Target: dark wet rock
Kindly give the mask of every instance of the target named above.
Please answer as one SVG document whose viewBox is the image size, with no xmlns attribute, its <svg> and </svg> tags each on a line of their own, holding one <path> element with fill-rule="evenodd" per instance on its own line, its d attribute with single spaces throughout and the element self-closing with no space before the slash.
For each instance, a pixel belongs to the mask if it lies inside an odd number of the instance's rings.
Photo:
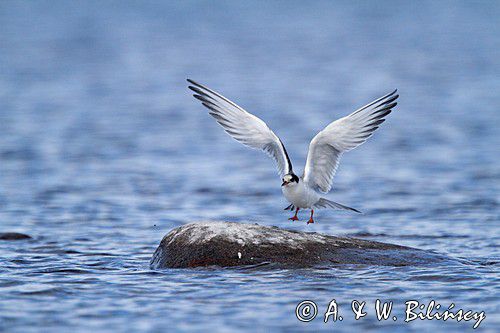
<svg viewBox="0 0 500 333">
<path fill-rule="evenodd" d="M 7 232 L 1 233 L 0 231 L 0 240 L 18 240 L 31 239 L 32 237 L 28 235 L 20 233 L 12 232 Z"/>
<path fill-rule="evenodd" d="M 247 265 L 260 265 L 266 263 L 272 264 L 278 267 L 306 267 L 343 264 L 387 265 L 392 266 L 421 265 L 447 259 L 436 254 L 408 247 L 347 237 L 338 237 L 309 232 L 301 232 L 272 227 L 250 224 L 227 222 L 204 222 L 188 224 L 174 229 L 165 236 L 156 250 L 149 265 L 152 269 L 165 268 L 180 268 L 217 265 L 223 267 Z"/>
</svg>

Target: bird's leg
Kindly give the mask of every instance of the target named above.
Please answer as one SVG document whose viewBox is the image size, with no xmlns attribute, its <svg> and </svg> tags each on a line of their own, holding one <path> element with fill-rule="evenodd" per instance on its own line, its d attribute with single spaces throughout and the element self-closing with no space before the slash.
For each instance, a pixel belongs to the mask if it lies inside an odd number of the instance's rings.
<svg viewBox="0 0 500 333">
<path fill-rule="evenodd" d="M 295 215 L 293 217 L 289 218 L 289 220 L 296 221 L 298 220 L 297 214 L 298 214 L 299 209 L 297 206 L 295 213 Z"/>
<path fill-rule="evenodd" d="M 307 223 L 307 224 L 314 223 L 313 217 L 314 211 L 314 209 L 311 209 L 311 213 L 310 218 Z"/>
</svg>

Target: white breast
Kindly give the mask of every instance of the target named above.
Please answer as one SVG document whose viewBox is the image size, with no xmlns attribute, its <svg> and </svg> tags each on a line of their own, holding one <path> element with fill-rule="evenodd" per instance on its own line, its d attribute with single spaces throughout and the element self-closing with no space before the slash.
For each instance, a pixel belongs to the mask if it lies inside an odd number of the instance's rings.
<svg viewBox="0 0 500 333">
<path fill-rule="evenodd" d="M 309 188 L 302 179 L 298 183 L 292 183 L 288 185 L 282 187 L 282 191 L 286 199 L 296 207 L 301 208 L 311 208 L 320 198 L 319 194 L 315 191 Z"/>
</svg>

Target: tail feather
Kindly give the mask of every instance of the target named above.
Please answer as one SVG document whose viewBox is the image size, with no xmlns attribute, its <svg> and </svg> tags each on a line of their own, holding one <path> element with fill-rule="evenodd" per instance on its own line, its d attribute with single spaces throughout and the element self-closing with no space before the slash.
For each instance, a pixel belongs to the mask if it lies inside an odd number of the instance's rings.
<svg viewBox="0 0 500 333">
<path fill-rule="evenodd" d="M 358 213 L 362 213 L 362 212 L 354 208 L 349 207 L 323 198 L 321 198 L 314 206 L 318 208 L 331 208 L 339 210 L 346 210 L 353 211 Z"/>
</svg>

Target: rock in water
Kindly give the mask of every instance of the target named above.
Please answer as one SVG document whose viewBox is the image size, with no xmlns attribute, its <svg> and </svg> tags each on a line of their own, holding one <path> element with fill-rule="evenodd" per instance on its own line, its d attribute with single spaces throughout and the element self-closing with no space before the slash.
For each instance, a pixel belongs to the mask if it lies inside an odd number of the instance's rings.
<svg viewBox="0 0 500 333">
<path fill-rule="evenodd" d="M 20 233 L 12 232 L 3 232 L 5 233 L 0 233 L 0 240 L 16 240 L 31 239 L 32 237 L 28 235 Z"/>
<path fill-rule="evenodd" d="M 441 256 L 413 248 L 347 237 L 336 237 L 310 232 L 301 232 L 266 226 L 229 222 L 205 222 L 188 224 L 174 229 L 165 236 L 156 250 L 149 265 L 152 269 L 167 268 L 182 268 L 214 265 L 223 267 L 247 265 L 258 265 L 268 263 L 281 267 L 309 267 L 321 265 L 350 264 L 385 265 L 393 266 L 422 265 L 445 259 Z"/>
</svg>

